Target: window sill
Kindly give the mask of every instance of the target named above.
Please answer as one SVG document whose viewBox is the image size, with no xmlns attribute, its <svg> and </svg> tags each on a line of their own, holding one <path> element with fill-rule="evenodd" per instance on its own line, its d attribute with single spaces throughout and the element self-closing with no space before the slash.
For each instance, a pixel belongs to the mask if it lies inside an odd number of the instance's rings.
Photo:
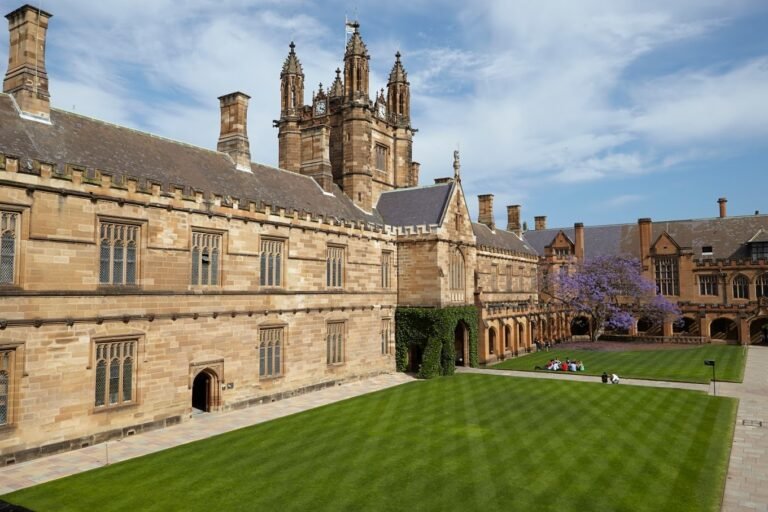
<svg viewBox="0 0 768 512">
<path fill-rule="evenodd" d="M 274 376 L 260 376 L 258 382 L 261 383 L 273 383 L 282 380 L 284 377 L 284 375 L 278 375 Z"/>
<path fill-rule="evenodd" d="M 111 412 L 122 411 L 137 407 L 140 403 L 134 402 L 127 403 L 118 405 L 93 407 L 92 410 L 92 414 L 99 414 Z"/>
<path fill-rule="evenodd" d="M 0 425 L 0 436 L 6 433 L 14 431 L 17 427 L 14 423 L 9 423 L 4 425 Z"/>
</svg>

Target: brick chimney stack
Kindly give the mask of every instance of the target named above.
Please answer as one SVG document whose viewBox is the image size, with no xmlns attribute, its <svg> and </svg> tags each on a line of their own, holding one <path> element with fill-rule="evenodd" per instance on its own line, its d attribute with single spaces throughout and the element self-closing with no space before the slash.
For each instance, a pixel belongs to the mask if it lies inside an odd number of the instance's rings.
<svg viewBox="0 0 768 512">
<path fill-rule="evenodd" d="M 508 205 L 507 208 L 508 219 L 507 230 L 514 233 L 518 236 L 522 236 L 522 229 L 520 220 L 521 206 L 519 205 Z"/>
<path fill-rule="evenodd" d="M 724 219 L 727 215 L 727 200 L 725 197 L 721 197 L 717 201 L 719 205 L 719 217 Z"/>
<path fill-rule="evenodd" d="M 536 216 L 534 217 L 535 225 L 535 230 L 545 230 L 546 228 L 546 216 Z"/>
<path fill-rule="evenodd" d="M 584 226 L 582 222 L 578 222 L 574 224 L 575 239 L 574 242 L 574 246 L 575 256 L 578 261 L 582 262 L 584 259 Z"/>
<path fill-rule="evenodd" d="M 644 270 L 648 270 L 650 267 L 650 248 L 652 232 L 652 220 L 649 218 L 640 218 L 638 220 L 640 244 L 640 259 Z"/>
<path fill-rule="evenodd" d="M 237 169 L 247 172 L 251 172 L 251 162 L 249 144 L 247 132 L 247 113 L 249 96 L 241 92 L 234 92 L 229 94 L 219 97 L 221 113 L 221 131 L 217 146 L 217 151 L 229 154 L 235 162 Z"/>
<path fill-rule="evenodd" d="M 479 203 L 479 211 L 478 222 L 486 225 L 493 231 L 495 228 L 495 223 L 493 213 L 493 194 L 478 195 Z"/>
<path fill-rule="evenodd" d="M 53 15 L 27 4 L 6 15 L 9 22 L 9 32 L 10 36 L 8 69 L 3 82 L 3 92 L 13 95 L 21 112 L 35 119 L 46 122 L 50 122 L 50 96 L 48 86 L 48 79 L 45 64 L 45 46 L 48 22 Z"/>
</svg>

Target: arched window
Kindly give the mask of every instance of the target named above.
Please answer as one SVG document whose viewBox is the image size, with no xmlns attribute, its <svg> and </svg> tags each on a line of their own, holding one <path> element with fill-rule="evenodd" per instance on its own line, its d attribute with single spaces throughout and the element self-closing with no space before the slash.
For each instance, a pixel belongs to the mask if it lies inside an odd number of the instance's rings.
<svg viewBox="0 0 768 512">
<path fill-rule="evenodd" d="M 259 378 L 273 378 L 281 376 L 282 372 L 281 354 L 282 350 L 283 332 L 283 327 L 260 329 L 259 362 Z"/>
<path fill-rule="evenodd" d="M 496 350 L 496 332 L 494 328 L 490 328 L 488 332 L 489 348 L 489 354 L 494 354 Z"/>
<path fill-rule="evenodd" d="M 10 392 L 11 384 L 11 359 L 12 353 L 9 351 L 0 352 L 0 426 L 5 425 L 10 423 L 11 413 Z"/>
<path fill-rule="evenodd" d="M 452 253 L 450 259 L 450 266 L 449 271 L 451 295 L 451 299 L 455 301 L 464 301 L 465 281 L 465 260 L 463 255 L 457 247 Z"/>
<path fill-rule="evenodd" d="M 737 275 L 733 280 L 733 298 L 738 299 L 749 299 L 749 281 L 746 276 L 741 275 Z"/>
<path fill-rule="evenodd" d="M 756 281 L 756 296 L 759 298 L 764 297 L 768 297 L 768 272 L 758 277 Z"/>
</svg>

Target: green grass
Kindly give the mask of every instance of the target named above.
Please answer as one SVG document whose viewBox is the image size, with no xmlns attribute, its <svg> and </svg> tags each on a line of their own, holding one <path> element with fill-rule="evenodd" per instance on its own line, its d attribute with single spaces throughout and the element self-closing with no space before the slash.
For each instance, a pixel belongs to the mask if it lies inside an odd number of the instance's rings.
<svg viewBox="0 0 768 512">
<path fill-rule="evenodd" d="M 545 367 L 547 362 L 554 357 L 563 360 L 569 358 L 583 361 L 587 371 L 577 373 L 581 375 L 601 375 L 603 371 L 617 374 L 621 377 L 630 378 L 705 383 L 711 382 L 712 368 L 703 364 L 705 359 L 712 359 L 716 361 L 716 376 L 718 381 L 742 382 L 746 357 L 745 347 L 730 345 L 704 345 L 694 348 L 617 352 L 569 349 L 566 345 L 556 345 L 548 352 L 538 352 L 502 362 L 493 366 L 493 369 L 534 371 L 535 366 Z"/>
<path fill-rule="evenodd" d="M 689 391 L 465 374 L 407 384 L 9 494 L 1 498 L 37 511 L 180 510 L 381 511 L 627 511 L 719 511 L 737 406 L 736 400 Z"/>
</svg>

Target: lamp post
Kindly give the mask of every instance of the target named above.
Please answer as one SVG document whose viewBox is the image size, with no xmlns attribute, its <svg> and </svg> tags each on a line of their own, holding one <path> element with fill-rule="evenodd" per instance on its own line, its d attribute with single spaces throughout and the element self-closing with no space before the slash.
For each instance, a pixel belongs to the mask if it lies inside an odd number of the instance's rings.
<svg viewBox="0 0 768 512">
<path fill-rule="evenodd" d="M 711 366 L 712 368 L 713 393 L 713 396 L 716 396 L 716 380 L 715 367 L 716 363 L 715 360 L 705 360 L 704 363 L 707 366 Z"/>
</svg>

